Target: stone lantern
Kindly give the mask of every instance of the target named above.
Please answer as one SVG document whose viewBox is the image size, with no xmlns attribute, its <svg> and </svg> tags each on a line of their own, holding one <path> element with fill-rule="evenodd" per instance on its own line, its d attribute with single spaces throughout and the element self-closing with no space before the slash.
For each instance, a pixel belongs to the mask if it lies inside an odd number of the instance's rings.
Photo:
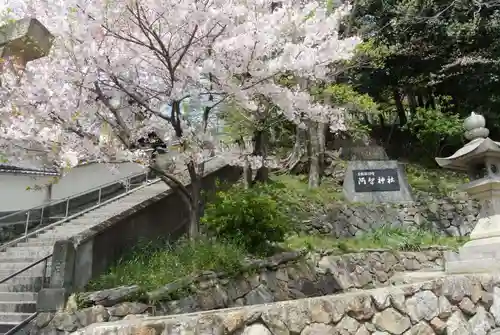
<svg viewBox="0 0 500 335">
<path fill-rule="evenodd" d="M 459 187 L 466 191 L 471 197 L 479 201 L 481 206 L 480 218 L 470 236 L 470 241 L 460 248 L 459 253 L 449 252 L 445 255 L 445 269 L 447 273 L 467 273 L 488 272 L 500 270 L 500 142 L 495 142 L 488 137 L 489 131 L 485 126 L 485 118 L 481 115 L 473 113 L 464 121 L 465 137 L 470 141 L 451 156 L 444 158 L 436 158 L 436 162 L 442 167 L 467 172 L 469 176 L 470 182 Z"/>
</svg>

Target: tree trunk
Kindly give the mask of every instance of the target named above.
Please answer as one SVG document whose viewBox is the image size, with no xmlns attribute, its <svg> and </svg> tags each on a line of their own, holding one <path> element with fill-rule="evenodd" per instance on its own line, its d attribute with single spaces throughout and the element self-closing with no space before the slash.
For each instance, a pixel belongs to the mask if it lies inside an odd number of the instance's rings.
<svg viewBox="0 0 500 335">
<path fill-rule="evenodd" d="M 158 175 L 161 180 L 167 184 L 170 188 L 178 193 L 186 206 L 188 211 L 188 236 L 191 240 L 198 236 L 199 226 L 199 206 L 196 205 L 199 204 L 201 189 L 201 178 L 198 178 L 194 167 L 194 163 L 190 162 L 188 165 L 188 171 L 191 177 L 192 189 L 192 193 L 187 189 L 182 182 L 173 175 L 166 172 L 157 166 L 153 165 L 149 167 Z M 195 172 L 194 176 L 196 176 L 193 180 L 192 172 Z"/>
<path fill-rule="evenodd" d="M 308 125 L 307 134 L 308 132 L 307 151 L 309 162 L 309 177 L 308 184 L 309 188 L 315 188 L 319 186 L 320 182 L 321 173 L 320 169 L 321 169 L 319 157 L 320 157 L 320 143 L 318 131 L 319 127 L 317 122 L 310 121 Z"/>
<path fill-rule="evenodd" d="M 402 101 L 399 91 L 395 88 L 393 90 L 393 98 L 394 98 L 397 111 L 399 119 L 399 123 L 400 127 L 404 126 L 407 122 L 407 119 L 404 107 Z"/>
<path fill-rule="evenodd" d="M 416 111 L 419 106 L 417 105 L 417 101 L 414 94 L 410 89 L 407 94 L 410 111 L 410 112 L 412 116 L 416 115 Z"/>
<path fill-rule="evenodd" d="M 306 145 L 307 135 L 306 130 L 296 125 L 295 137 L 294 144 L 291 155 L 287 159 L 286 167 L 290 171 L 294 170 L 296 166 L 300 163 L 303 156 L 306 150 Z"/>
<path fill-rule="evenodd" d="M 243 137 L 240 138 L 236 140 L 236 144 L 237 144 L 243 157 L 243 176 L 244 188 L 247 189 L 251 187 L 252 183 L 252 170 L 246 149 L 247 149 Z"/>
<path fill-rule="evenodd" d="M 436 108 L 434 96 L 433 96 L 432 92 L 428 92 L 427 95 L 427 100 L 425 108 L 430 108 L 434 109 Z"/>
<path fill-rule="evenodd" d="M 262 157 L 262 166 L 257 170 L 255 178 L 253 181 L 253 184 L 260 182 L 269 182 L 269 169 L 267 166 L 266 162 L 268 151 L 268 134 L 266 130 L 257 130 L 254 134 L 254 150 L 253 155 Z"/>
<path fill-rule="evenodd" d="M 197 170 L 194 162 L 190 161 L 187 165 L 191 183 L 191 202 L 190 206 L 192 210 L 189 219 L 188 237 L 192 240 L 198 237 L 199 233 L 199 226 L 200 220 L 202 213 L 201 200 L 201 178 Z"/>
<path fill-rule="evenodd" d="M 417 95 L 418 106 L 421 107 L 425 107 L 426 104 L 424 100 L 424 97 L 421 91 L 419 91 Z"/>
<path fill-rule="evenodd" d="M 379 115 L 378 113 L 379 123 L 381 127 L 385 127 L 385 121 L 384 117 L 382 113 L 380 113 Z"/>
<path fill-rule="evenodd" d="M 328 124 L 320 122 L 319 124 L 318 122 L 318 137 L 319 155 L 320 173 L 320 177 L 322 177 L 324 173 L 325 167 L 325 163 L 326 141 L 326 136 L 328 128 Z"/>
<path fill-rule="evenodd" d="M 244 160 L 243 172 L 244 180 L 244 187 L 245 189 L 249 189 L 251 187 L 252 183 L 252 171 L 248 157 L 245 157 Z"/>
</svg>

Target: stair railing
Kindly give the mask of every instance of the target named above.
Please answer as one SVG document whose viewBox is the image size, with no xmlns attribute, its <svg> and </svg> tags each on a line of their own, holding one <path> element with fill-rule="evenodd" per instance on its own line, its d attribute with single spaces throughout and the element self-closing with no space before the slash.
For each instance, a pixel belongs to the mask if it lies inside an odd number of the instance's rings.
<svg viewBox="0 0 500 335">
<path fill-rule="evenodd" d="M 5 333 L 3 334 L 6 335 L 12 335 L 16 334 L 20 331 L 21 331 L 37 317 L 39 313 L 37 312 L 32 313 L 29 317 L 25 319 L 20 323 L 15 326 Z"/>
<path fill-rule="evenodd" d="M 26 220 L 23 222 L 24 226 L 24 231 L 21 236 L 0 245 L 0 252 L 11 246 L 20 242 L 26 241 L 30 237 L 49 229 L 59 225 L 76 217 L 114 201 L 144 187 L 159 182 L 159 178 L 149 180 L 147 176 L 149 172 L 141 172 L 113 182 L 79 193 L 67 198 L 55 200 L 52 202 L 26 210 L 23 210 L 1 217 L 0 220 L 17 215 L 26 215 Z M 74 213 L 70 213 L 70 201 L 91 193 L 98 191 L 97 202 Z M 52 223 L 48 220 L 48 224 L 44 225 L 43 210 L 58 204 L 65 204 L 65 214 L 61 217 L 57 217 L 57 221 Z M 121 184 L 125 187 L 123 192 L 109 199 L 103 200 L 103 190 L 109 187 Z M 39 228 L 33 231 L 29 231 L 30 222 L 34 221 L 30 220 L 31 213 L 36 211 L 41 212 L 40 219 L 38 226 Z M 131 181 L 139 176 L 145 176 L 144 181 L 137 184 L 132 184 Z M 11 222 L 7 223 L 0 223 L 0 227 L 10 226 L 22 223 L 20 222 Z"/>
<path fill-rule="evenodd" d="M 0 284 L 3 284 L 10 280 L 40 264 L 44 263 L 41 277 L 41 283 L 39 289 L 35 288 L 33 292 L 38 292 L 44 288 L 47 276 L 48 260 L 52 257 L 52 253 L 34 262 L 23 268 L 0 280 Z M 26 326 L 33 320 L 35 319 L 39 312 L 34 312 L 34 313 L 17 325 L 7 331 L 4 335 L 11 335 L 15 334 L 21 330 Z M 36 282 L 33 285 L 38 286 Z"/>
</svg>

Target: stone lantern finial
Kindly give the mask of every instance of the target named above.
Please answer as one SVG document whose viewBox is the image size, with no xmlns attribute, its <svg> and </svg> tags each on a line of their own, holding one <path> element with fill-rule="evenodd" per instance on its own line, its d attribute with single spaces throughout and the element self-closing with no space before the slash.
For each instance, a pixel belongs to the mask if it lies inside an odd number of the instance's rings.
<svg viewBox="0 0 500 335">
<path fill-rule="evenodd" d="M 481 138 L 487 138 L 489 135 L 489 130 L 485 127 L 486 123 L 485 119 L 482 115 L 472 112 L 470 116 L 464 120 L 465 137 L 470 141 Z"/>
</svg>

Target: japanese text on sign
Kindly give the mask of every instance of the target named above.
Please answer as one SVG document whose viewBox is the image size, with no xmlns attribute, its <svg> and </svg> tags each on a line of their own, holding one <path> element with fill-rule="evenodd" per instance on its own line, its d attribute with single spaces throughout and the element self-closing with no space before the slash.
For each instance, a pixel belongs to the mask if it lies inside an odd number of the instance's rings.
<svg viewBox="0 0 500 335">
<path fill-rule="evenodd" d="M 398 178 L 397 169 L 375 169 L 373 170 L 353 170 L 353 175 L 355 187 L 355 192 L 369 192 L 392 191 L 399 191 L 400 187 Z"/>
</svg>

